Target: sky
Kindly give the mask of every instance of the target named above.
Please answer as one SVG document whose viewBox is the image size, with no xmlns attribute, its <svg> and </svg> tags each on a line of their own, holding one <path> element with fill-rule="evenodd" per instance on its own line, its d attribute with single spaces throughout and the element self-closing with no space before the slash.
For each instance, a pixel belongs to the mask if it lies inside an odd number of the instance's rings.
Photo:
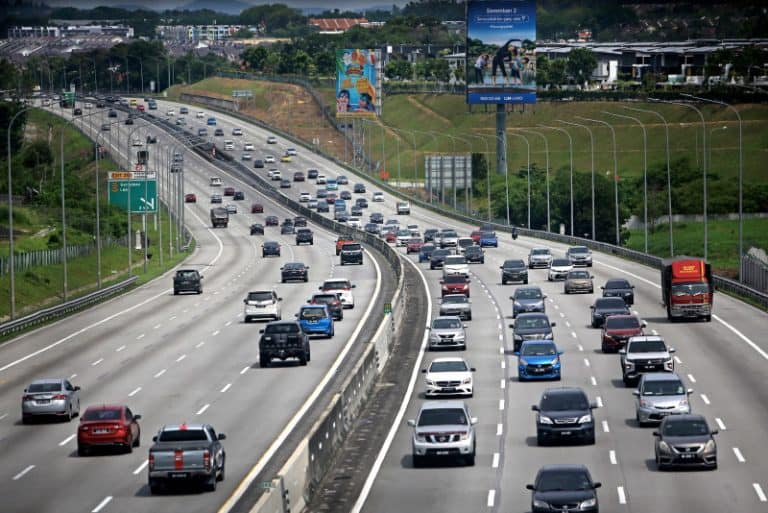
<svg viewBox="0 0 768 513">
<path fill-rule="evenodd" d="M 113 6 L 123 6 L 127 5 L 144 7 L 157 10 L 171 9 L 181 7 L 193 0 L 62 0 L 47 0 L 46 3 L 51 6 L 60 7 L 67 6 L 83 8 L 92 8 L 100 5 Z M 332 4 L 332 8 L 337 8 L 341 10 L 360 10 L 375 7 L 384 7 L 388 9 L 394 4 L 401 7 L 407 4 L 409 0 L 335 0 Z M 313 0 L 278 0 L 270 1 L 248 0 L 238 0 L 249 5 L 259 5 L 275 3 L 281 3 L 293 7 L 303 9 L 309 8 L 324 9 L 328 7 L 328 2 Z"/>
</svg>

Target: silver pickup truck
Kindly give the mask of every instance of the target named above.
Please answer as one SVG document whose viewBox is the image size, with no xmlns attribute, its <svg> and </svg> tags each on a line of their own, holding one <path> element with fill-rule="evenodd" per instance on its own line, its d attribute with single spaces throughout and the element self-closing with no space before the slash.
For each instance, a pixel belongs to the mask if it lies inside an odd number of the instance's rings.
<svg viewBox="0 0 768 513">
<path fill-rule="evenodd" d="M 196 481 L 205 485 L 208 490 L 215 491 L 218 480 L 223 482 L 225 475 L 225 451 L 220 441 L 226 438 L 224 434 L 216 434 L 212 426 L 205 424 L 164 425 L 153 439 L 154 443 L 149 450 L 148 471 L 148 483 L 151 493 L 157 493 L 163 485 L 178 482 Z"/>
</svg>

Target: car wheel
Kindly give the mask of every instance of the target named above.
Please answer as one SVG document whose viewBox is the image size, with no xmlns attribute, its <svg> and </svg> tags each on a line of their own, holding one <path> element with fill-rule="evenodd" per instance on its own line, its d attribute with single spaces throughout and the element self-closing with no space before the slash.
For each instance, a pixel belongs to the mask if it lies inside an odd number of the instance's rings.
<svg viewBox="0 0 768 513">
<path fill-rule="evenodd" d="M 136 443 L 132 440 L 130 440 L 130 442 L 125 445 L 124 450 L 125 453 L 129 454 L 133 452 L 134 443 Z"/>
<path fill-rule="evenodd" d="M 604 344 L 601 344 L 601 349 L 604 354 L 611 352 L 609 348 Z"/>
<path fill-rule="evenodd" d="M 546 444 L 546 440 L 544 436 L 542 434 L 537 432 L 537 445 L 540 446 L 545 446 Z"/>
<path fill-rule="evenodd" d="M 423 456 L 415 455 L 415 453 L 412 457 L 413 467 L 416 468 L 420 468 L 424 466 L 424 458 Z"/>
<path fill-rule="evenodd" d="M 299 362 L 301 366 L 306 366 L 307 364 L 307 355 L 305 354 L 303 354 L 299 356 Z"/>
<path fill-rule="evenodd" d="M 268 368 L 270 365 L 270 358 L 262 354 L 263 355 L 260 355 L 259 363 L 261 368 Z"/>
<path fill-rule="evenodd" d="M 596 440 L 595 437 L 595 433 L 593 429 L 586 439 L 586 444 L 589 445 L 594 445 Z"/>
<path fill-rule="evenodd" d="M 174 289 L 173 293 L 174 295 L 178 295 L 179 293 L 179 291 L 175 289 Z"/>
<path fill-rule="evenodd" d="M 84 445 L 79 445 L 78 443 L 78 447 L 77 450 L 78 456 L 83 457 L 87 455 L 89 451 L 88 452 L 88 448 Z"/>
<path fill-rule="evenodd" d="M 470 321 L 472 320 L 472 315 L 471 313 L 467 316 L 467 320 Z"/>
<path fill-rule="evenodd" d="M 666 469 L 665 465 L 663 464 L 659 455 L 656 451 L 655 457 L 655 461 L 657 469 L 657 470 L 662 471 Z"/>
<path fill-rule="evenodd" d="M 153 495 L 159 494 L 161 490 L 160 485 L 154 482 L 150 482 L 148 486 L 149 486 L 150 494 Z"/>
<path fill-rule="evenodd" d="M 309 349 L 307 352 L 307 362 L 310 362 L 311 360 L 311 353 Z"/>
<path fill-rule="evenodd" d="M 473 453 L 465 457 L 465 462 L 467 466 L 474 466 L 475 464 L 475 452 L 473 452 Z"/>
<path fill-rule="evenodd" d="M 218 481 L 216 473 L 214 472 L 210 479 L 207 483 L 206 485 L 206 489 L 211 492 L 215 492 L 217 488 L 217 485 Z"/>
<path fill-rule="evenodd" d="M 282 278 L 281 281 L 281 283 L 286 283 L 286 279 Z"/>
<path fill-rule="evenodd" d="M 202 294 L 203 291 L 201 286 L 199 289 L 198 287 L 197 294 Z"/>
<path fill-rule="evenodd" d="M 636 421 L 638 426 L 640 427 L 644 427 L 645 425 L 645 423 L 641 421 L 640 417 L 638 412 L 636 412 Z"/>
<path fill-rule="evenodd" d="M 528 284 L 528 279 L 526 278 L 523 282 L 523 284 Z"/>
<path fill-rule="evenodd" d="M 593 294 L 594 292 L 594 288 L 591 288 L 589 291 L 590 294 Z"/>
<path fill-rule="evenodd" d="M 139 447 L 141 446 L 141 435 L 139 431 L 139 434 L 134 441 L 134 447 L 138 448 Z"/>
<path fill-rule="evenodd" d="M 507 281 L 503 279 L 502 280 L 502 285 L 506 285 L 507 283 Z"/>
<path fill-rule="evenodd" d="M 345 264 L 346 263 L 342 260 L 340 263 L 341 266 L 344 266 Z"/>
</svg>

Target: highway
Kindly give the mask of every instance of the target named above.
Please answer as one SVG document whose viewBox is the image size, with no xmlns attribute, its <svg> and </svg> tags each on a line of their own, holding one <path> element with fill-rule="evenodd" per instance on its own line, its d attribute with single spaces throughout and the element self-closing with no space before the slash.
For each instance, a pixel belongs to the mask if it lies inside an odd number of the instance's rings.
<svg viewBox="0 0 768 513">
<path fill-rule="evenodd" d="M 266 215 L 295 216 L 267 198 L 259 198 L 251 188 L 217 172 L 192 152 L 185 152 L 186 191 L 198 194 L 198 204 L 185 204 L 187 223 L 198 243 L 195 251 L 182 266 L 199 269 L 204 275 L 202 295 L 172 295 L 171 272 L 131 293 L 0 345 L 0 443 L 4 464 L 0 474 L 0 494 L 5 512 L 147 511 L 215 511 L 259 460 L 324 378 L 346 346 L 355 343 L 355 335 L 381 288 L 381 265 L 369 258 L 366 265 L 338 268 L 334 247 L 335 236 L 315 226 L 315 245 L 296 247 L 292 236 L 279 236 L 279 228 L 268 228 L 266 237 L 249 237 L 248 225 Z M 262 324 L 242 323 L 242 299 L 249 290 L 274 287 L 282 298 L 283 318 L 290 318 L 327 277 L 348 277 L 355 283 L 356 308 L 346 311 L 333 339 L 312 341 L 312 360 L 306 368 L 292 363 L 261 370 L 258 365 L 258 331 Z M 141 447 L 128 454 L 110 454 L 78 457 L 76 447 L 77 418 L 70 422 L 42 422 L 22 426 L 20 404 L 23 389 L 35 378 L 64 377 L 81 388 L 81 407 L 105 403 L 124 403 L 142 417 Z M 227 477 L 216 493 L 187 492 L 150 497 L 146 483 L 147 450 L 153 436 L 164 423 L 207 422 L 226 435 Z M 247 193 L 228 229 L 209 229 L 207 198 L 211 192 L 208 182 L 210 175 L 221 175 L 225 186 L 231 185 Z M 303 261 L 311 266 L 309 283 L 280 284 L 279 266 L 288 261 Z M 128 132 L 143 123 L 137 120 L 135 125 L 113 124 L 110 137 L 124 157 Z M 282 242 L 282 257 L 262 259 L 259 245 L 266 238 Z M 115 120 L 102 113 L 82 119 L 97 128 Z M 149 145 L 149 151 L 165 151 L 171 141 L 154 128 L 149 129 L 159 136 L 157 145 Z M 250 214 L 250 202 L 258 200 L 265 204 L 265 214 Z M 135 132 L 144 140 L 145 129 Z"/>
<path fill-rule="evenodd" d="M 768 489 L 765 440 L 768 411 L 768 399 L 764 385 L 768 380 L 768 345 L 761 335 L 768 322 L 768 315 L 723 294 L 716 294 L 713 322 L 668 323 L 661 305 L 658 271 L 605 254 L 595 254 L 594 275 L 596 290 L 610 277 L 626 277 L 636 286 L 634 311 L 649 323 L 646 332 L 661 334 L 676 350 L 677 371 L 695 392 L 691 397 L 692 411 L 704 414 L 713 428 L 718 428 L 719 469 L 712 472 L 685 471 L 657 472 L 653 463 L 653 429 L 635 426 L 634 398 L 621 381 L 618 355 L 599 352 L 599 330 L 589 327 L 589 308 L 593 295 L 563 295 L 561 283 L 548 283 L 545 270 L 531 270 L 531 283 L 540 284 L 548 295 L 547 312 L 556 323 L 555 340 L 563 351 L 563 380 L 559 383 L 517 383 L 515 357 L 502 351 L 511 351 L 511 303 L 509 299 L 516 285 L 501 286 L 499 266 L 505 258 L 523 258 L 541 241 L 523 236 L 514 242 L 503 233 L 499 249 L 487 248 L 485 265 L 472 265 L 473 320 L 469 322 L 468 360 L 476 369 L 475 396 L 467 402 L 478 418 L 478 459 L 475 467 L 451 466 L 414 469 L 411 464 L 410 429 L 404 421 L 414 417 L 423 398 L 421 374 L 403 417 L 395 426 L 394 440 L 372 478 L 370 494 L 364 498 L 362 512 L 418 511 L 422 512 L 481 511 L 528 511 L 531 494 L 523 487 L 532 481 L 538 468 L 545 463 L 584 463 L 603 487 L 598 493 L 604 511 L 768 511 L 765 495 Z M 598 441 L 595 446 L 536 447 L 534 418 L 530 406 L 538 401 L 544 388 L 561 385 L 582 387 L 602 407 L 595 411 Z M 433 213 L 413 206 L 408 220 L 424 228 L 456 227 L 464 236 L 477 227 L 444 219 Z M 227 139 L 233 126 L 243 127 L 246 139 L 264 140 L 266 133 L 227 116 L 216 113 L 218 126 L 223 126 Z M 439 299 L 439 273 L 422 264 L 436 316 Z M 332 177 L 340 173 L 330 162 L 301 156 L 296 164 L 315 167 Z M 394 198 L 385 194 L 385 204 L 372 204 L 366 212 L 379 211 L 394 219 Z M 555 256 L 563 256 L 566 246 L 548 242 Z M 365 182 L 369 192 L 377 190 L 373 184 L 347 174 L 351 183 Z M 276 156 L 290 143 L 278 140 Z M 422 367 L 442 352 L 425 355 Z M 404 370 L 403 380 L 412 375 Z"/>
</svg>

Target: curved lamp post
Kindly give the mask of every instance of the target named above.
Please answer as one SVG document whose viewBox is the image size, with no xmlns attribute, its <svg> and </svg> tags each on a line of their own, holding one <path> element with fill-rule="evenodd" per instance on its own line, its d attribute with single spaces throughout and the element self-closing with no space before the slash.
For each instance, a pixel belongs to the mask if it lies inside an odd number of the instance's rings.
<svg viewBox="0 0 768 513">
<path fill-rule="evenodd" d="M 574 237 L 574 197 L 573 174 L 573 141 L 569 132 L 563 128 L 543 125 L 539 123 L 539 127 L 558 131 L 565 134 L 569 140 L 570 182 L 570 235 Z"/>
<path fill-rule="evenodd" d="M 594 137 L 591 128 L 585 125 L 573 122 L 557 119 L 557 122 L 584 129 L 588 132 L 590 139 L 591 161 L 591 236 L 592 240 L 596 240 L 596 225 L 595 202 L 595 169 L 594 146 Z"/>
<path fill-rule="evenodd" d="M 547 221 L 547 232 L 551 232 L 551 220 L 550 197 L 549 169 L 550 165 L 549 160 L 549 150 L 548 139 L 540 132 L 532 130 L 521 130 L 521 131 L 537 135 L 544 141 L 545 151 L 546 189 Z"/>
</svg>

